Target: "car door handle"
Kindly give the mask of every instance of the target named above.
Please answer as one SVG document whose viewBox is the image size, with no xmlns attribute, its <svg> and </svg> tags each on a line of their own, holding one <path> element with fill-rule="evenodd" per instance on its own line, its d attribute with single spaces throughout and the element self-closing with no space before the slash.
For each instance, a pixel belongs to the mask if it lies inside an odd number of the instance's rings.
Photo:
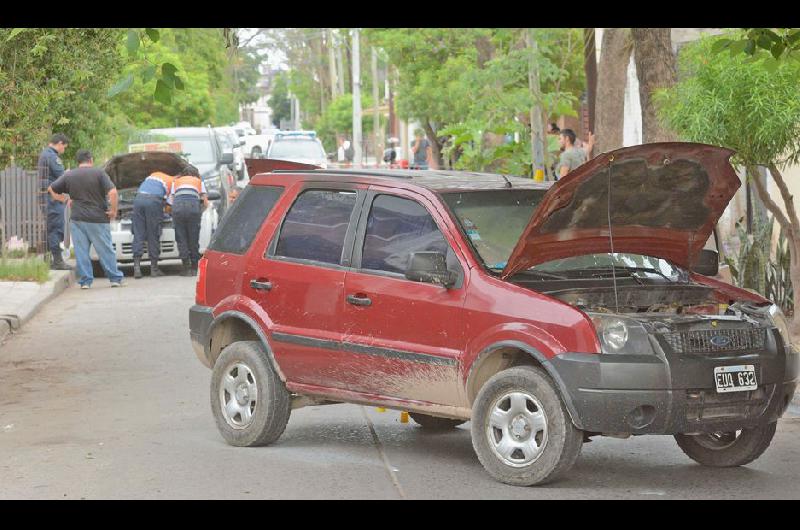
<svg viewBox="0 0 800 530">
<path fill-rule="evenodd" d="M 258 290 L 269 291 L 273 288 L 271 282 L 264 280 L 256 280 L 254 279 L 250 281 L 250 285 L 253 289 Z"/>
<path fill-rule="evenodd" d="M 362 306 L 370 306 L 372 302 L 371 299 L 365 296 L 347 295 L 346 298 L 347 302 L 353 305 Z"/>
</svg>

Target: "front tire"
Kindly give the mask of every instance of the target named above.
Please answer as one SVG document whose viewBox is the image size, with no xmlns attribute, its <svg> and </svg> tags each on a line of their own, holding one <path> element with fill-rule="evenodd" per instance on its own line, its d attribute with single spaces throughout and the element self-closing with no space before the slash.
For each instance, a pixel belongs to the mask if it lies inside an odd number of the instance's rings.
<svg viewBox="0 0 800 530">
<path fill-rule="evenodd" d="M 233 342 L 224 349 L 216 362 L 212 373 L 211 388 L 211 407 L 218 429 L 228 444 L 236 446 L 259 446 L 271 444 L 277 440 L 285 430 L 291 411 L 290 393 L 272 368 L 270 361 L 261 343 L 254 341 Z"/>
<path fill-rule="evenodd" d="M 579 455 L 583 440 L 583 432 L 574 426 L 552 381 L 542 369 L 531 366 L 518 366 L 500 372 L 494 376 L 482 387 L 473 405 L 471 430 L 473 446 L 479 460 L 489 474 L 499 481 L 507 484 L 526 486 L 541 484 L 554 480 L 572 466 Z"/>
<path fill-rule="evenodd" d="M 755 460 L 763 454 L 770 444 L 776 431 L 776 421 L 769 424 L 752 429 L 744 429 L 740 431 L 713 433 L 694 435 L 676 434 L 674 437 L 678 445 L 686 455 L 702 465 L 714 467 L 733 467 L 745 465 Z"/>
</svg>

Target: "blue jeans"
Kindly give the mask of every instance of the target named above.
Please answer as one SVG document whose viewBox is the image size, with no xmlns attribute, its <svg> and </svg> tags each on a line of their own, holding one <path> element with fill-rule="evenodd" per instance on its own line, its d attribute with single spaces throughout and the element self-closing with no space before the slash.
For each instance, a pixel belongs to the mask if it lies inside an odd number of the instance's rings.
<svg viewBox="0 0 800 530">
<path fill-rule="evenodd" d="M 94 223 L 71 220 L 71 227 L 72 240 L 75 251 L 78 277 L 80 285 L 91 285 L 94 279 L 90 254 L 90 245 L 94 247 L 99 257 L 100 263 L 106 275 L 112 283 L 122 281 L 123 275 L 118 268 L 114 251 L 112 245 L 110 227 L 109 223 Z"/>
</svg>

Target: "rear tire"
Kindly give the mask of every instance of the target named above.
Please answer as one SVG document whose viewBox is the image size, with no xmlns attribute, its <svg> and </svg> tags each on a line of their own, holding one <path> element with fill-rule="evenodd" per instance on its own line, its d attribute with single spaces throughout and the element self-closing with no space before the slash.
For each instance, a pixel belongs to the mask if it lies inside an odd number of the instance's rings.
<svg viewBox="0 0 800 530">
<path fill-rule="evenodd" d="M 745 465 L 755 460 L 763 454 L 770 444 L 774 436 L 777 423 L 773 422 L 769 424 L 752 429 L 746 429 L 736 432 L 718 433 L 694 435 L 676 434 L 674 438 L 683 452 L 693 460 L 705 466 L 718 467 L 733 467 Z"/>
<path fill-rule="evenodd" d="M 541 368 L 530 366 L 517 366 L 497 373 L 482 387 L 473 404 L 471 430 L 473 446 L 479 460 L 489 474 L 499 481 L 511 485 L 529 486 L 550 482 L 568 470 L 578 457 L 583 441 L 583 432 L 575 427 L 550 377 Z"/>
<path fill-rule="evenodd" d="M 409 412 L 409 415 L 414 422 L 421 426 L 423 429 L 433 431 L 441 431 L 450 430 L 466 422 L 468 420 L 463 420 L 447 418 L 437 417 L 419 413 Z"/>
<path fill-rule="evenodd" d="M 284 431 L 289 419 L 291 408 L 290 394 L 273 369 L 266 352 L 260 342 L 252 341 L 239 341 L 225 347 L 216 362 L 212 373 L 210 398 L 212 411 L 219 431 L 228 444 L 236 446 L 259 446 L 271 444 L 279 438 Z"/>
</svg>

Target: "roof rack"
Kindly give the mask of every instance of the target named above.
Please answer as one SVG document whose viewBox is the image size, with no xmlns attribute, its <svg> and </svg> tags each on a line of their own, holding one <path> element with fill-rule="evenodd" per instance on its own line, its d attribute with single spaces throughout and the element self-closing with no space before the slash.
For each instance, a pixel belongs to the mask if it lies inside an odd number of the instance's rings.
<svg viewBox="0 0 800 530">
<path fill-rule="evenodd" d="M 374 176 L 394 178 L 413 179 L 413 174 L 400 170 L 390 170 L 352 169 L 348 170 L 344 169 L 327 169 L 299 170 L 277 169 L 272 173 L 284 173 L 288 174 L 297 173 L 307 173 L 312 170 L 314 174 L 344 175 L 349 176 Z"/>
</svg>

